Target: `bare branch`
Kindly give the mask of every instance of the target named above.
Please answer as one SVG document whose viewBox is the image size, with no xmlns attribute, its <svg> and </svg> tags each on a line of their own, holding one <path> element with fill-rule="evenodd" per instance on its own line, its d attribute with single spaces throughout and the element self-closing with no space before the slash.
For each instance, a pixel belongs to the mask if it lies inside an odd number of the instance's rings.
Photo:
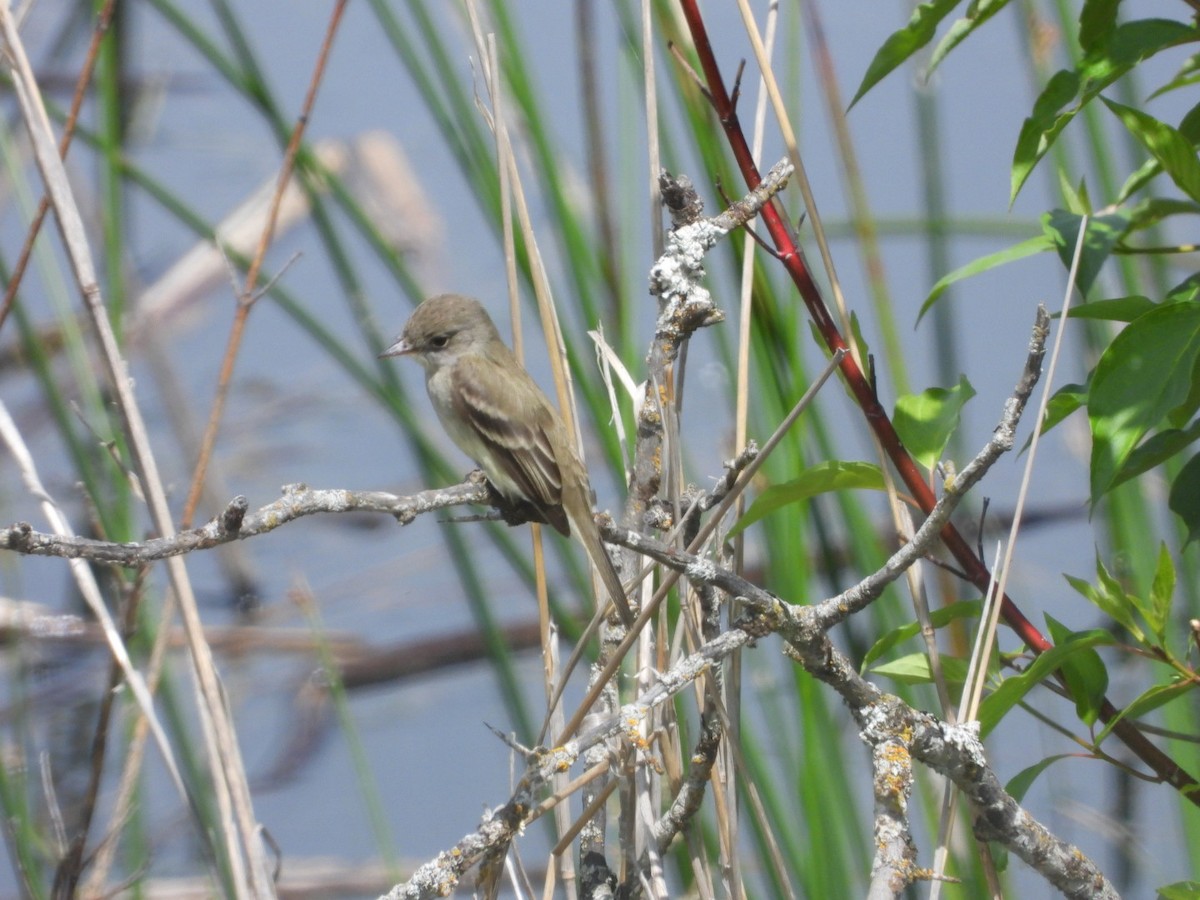
<svg viewBox="0 0 1200 900">
<path fill-rule="evenodd" d="M 872 868 L 872 878 L 867 900 L 896 897 L 911 883 L 924 875 L 916 868 L 917 851 L 908 822 L 908 805 L 913 783 L 912 760 L 907 747 L 901 741 L 885 740 L 873 746 L 874 831 L 876 852 Z"/>
<path fill-rule="evenodd" d="M 949 725 L 886 694 L 860 676 L 850 661 L 833 646 L 811 607 L 794 606 L 755 588 L 754 613 L 673 666 L 637 701 L 623 706 L 618 714 L 595 721 L 576 738 L 553 750 L 538 749 L 529 755 L 527 770 L 511 799 L 451 849 L 418 869 L 410 881 L 386 894 L 387 900 L 443 896 L 478 859 L 505 849 L 538 808 L 537 798 L 554 774 L 573 766 L 587 751 L 610 742 L 628 742 L 642 757 L 648 750 L 640 740 L 639 724 L 656 707 L 666 702 L 737 650 L 774 631 L 788 641 L 788 653 L 810 673 L 839 692 L 860 727 L 863 740 L 886 757 L 907 754 L 955 782 L 981 812 L 975 826 L 978 837 L 1003 844 L 1070 897 L 1113 897 L 1117 896 L 1101 872 L 1079 849 L 1057 838 L 1018 805 L 988 766 L 976 723 Z M 899 807 L 889 817 L 892 848 L 905 844 L 907 831 L 894 819 Z M 897 867 L 909 858 L 906 850 L 899 853 Z M 732 584 L 733 573 L 721 573 L 721 578 Z M 908 877 L 920 876 L 916 869 L 906 869 Z M 683 794 L 677 803 L 688 804 Z"/>
<path fill-rule="evenodd" d="M 1038 379 L 1045 350 L 1049 318 L 1044 306 L 1039 306 L 1031 336 L 1029 352 L 1023 372 L 1012 395 L 1006 400 L 1001 418 L 988 442 L 963 470 L 945 486 L 944 493 L 908 544 L 895 553 L 881 569 L 845 592 L 820 604 L 820 615 L 825 628 L 831 627 L 869 604 L 881 595 L 886 586 L 898 578 L 917 560 L 930 553 L 951 515 L 968 491 L 978 483 L 999 457 L 1012 448 L 1019 419 Z"/>
<path fill-rule="evenodd" d="M 310 489 L 302 484 L 285 485 L 281 498 L 251 513 L 246 514 L 246 498 L 236 496 L 219 515 L 202 526 L 167 537 L 138 542 L 119 543 L 36 532 L 26 522 L 0 529 L 0 547 L 29 555 L 81 558 L 128 567 L 137 567 L 156 561 L 267 533 L 295 519 L 320 513 L 377 512 L 394 516 L 401 524 L 407 524 L 421 514 L 467 503 L 489 503 L 490 495 L 486 483 L 481 480 L 470 480 L 452 487 L 430 490 L 407 496 L 371 491 L 358 492 L 340 489 Z"/>
</svg>

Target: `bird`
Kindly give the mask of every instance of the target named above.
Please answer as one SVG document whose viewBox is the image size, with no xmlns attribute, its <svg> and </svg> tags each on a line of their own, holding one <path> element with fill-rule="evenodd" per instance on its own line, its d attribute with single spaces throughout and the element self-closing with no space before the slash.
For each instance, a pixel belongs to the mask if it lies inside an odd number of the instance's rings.
<svg viewBox="0 0 1200 900">
<path fill-rule="evenodd" d="M 483 304 L 472 298 L 450 293 L 431 297 L 418 305 L 394 342 L 380 354 L 380 358 L 406 356 L 415 359 L 425 369 L 427 394 L 444 429 L 453 442 L 481 468 L 501 497 L 516 505 L 529 504 L 545 522 L 567 537 L 574 533 L 584 546 L 626 627 L 635 621 L 620 577 L 606 550 L 592 514 L 591 491 L 586 470 L 558 412 L 506 344 Z"/>
</svg>

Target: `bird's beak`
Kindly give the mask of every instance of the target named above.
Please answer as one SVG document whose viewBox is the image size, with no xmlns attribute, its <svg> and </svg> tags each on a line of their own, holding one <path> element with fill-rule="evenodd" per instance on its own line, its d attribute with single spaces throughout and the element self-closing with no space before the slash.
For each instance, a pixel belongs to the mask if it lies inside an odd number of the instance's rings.
<svg viewBox="0 0 1200 900">
<path fill-rule="evenodd" d="M 390 346 L 381 353 L 378 358 L 383 358 L 404 355 L 413 352 L 413 347 L 402 335 Z"/>
</svg>

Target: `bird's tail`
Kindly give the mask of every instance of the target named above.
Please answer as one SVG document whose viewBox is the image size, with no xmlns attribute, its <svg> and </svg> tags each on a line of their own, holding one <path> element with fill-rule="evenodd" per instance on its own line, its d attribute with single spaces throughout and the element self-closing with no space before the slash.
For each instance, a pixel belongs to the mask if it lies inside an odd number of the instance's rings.
<svg viewBox="0 0 1200 900">
<path fill-rule="evenodd" d="M 585 521 L 572 521 L 570 525 L 584 545 L 586 550 L 622 620 L 627 627 L 632 626 L 634 618 L 628 599 L 619 574 L 601 538 L 598 527 L 588 512 Z"/>
</svg>

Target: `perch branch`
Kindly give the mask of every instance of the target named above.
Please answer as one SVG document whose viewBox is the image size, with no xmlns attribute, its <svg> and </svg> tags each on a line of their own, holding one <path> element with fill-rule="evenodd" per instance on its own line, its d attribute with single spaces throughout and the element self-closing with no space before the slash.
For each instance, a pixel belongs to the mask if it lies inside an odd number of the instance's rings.
<svg viewBox="0 0 1200 900">
<path fill-rule="evenodd" d="M 245 497 L 235 497 L 220 514 L 204 525 L 165 537 L 139 542 L 112 542 L 37 532 L 24 522 L 0 529 L 0 547 L 29 555 L 80 558 L 127 567 L 137 567 L 155 561 L 267 533 L 295 519 L 319 513 L 376 512 L 391 515 L 405 525 L 421 514 L 467 503 L 488 503 L 488 487 L 482 480 L 469 480 L 453 487 L 424 491 L 410 496 L 399 496 L 384 492 L 360 492 L 338 489 L 310 489 L 301 484 L 285 485 L 281 498 L 251 513 L 247 513 Z"/>
</svg>

